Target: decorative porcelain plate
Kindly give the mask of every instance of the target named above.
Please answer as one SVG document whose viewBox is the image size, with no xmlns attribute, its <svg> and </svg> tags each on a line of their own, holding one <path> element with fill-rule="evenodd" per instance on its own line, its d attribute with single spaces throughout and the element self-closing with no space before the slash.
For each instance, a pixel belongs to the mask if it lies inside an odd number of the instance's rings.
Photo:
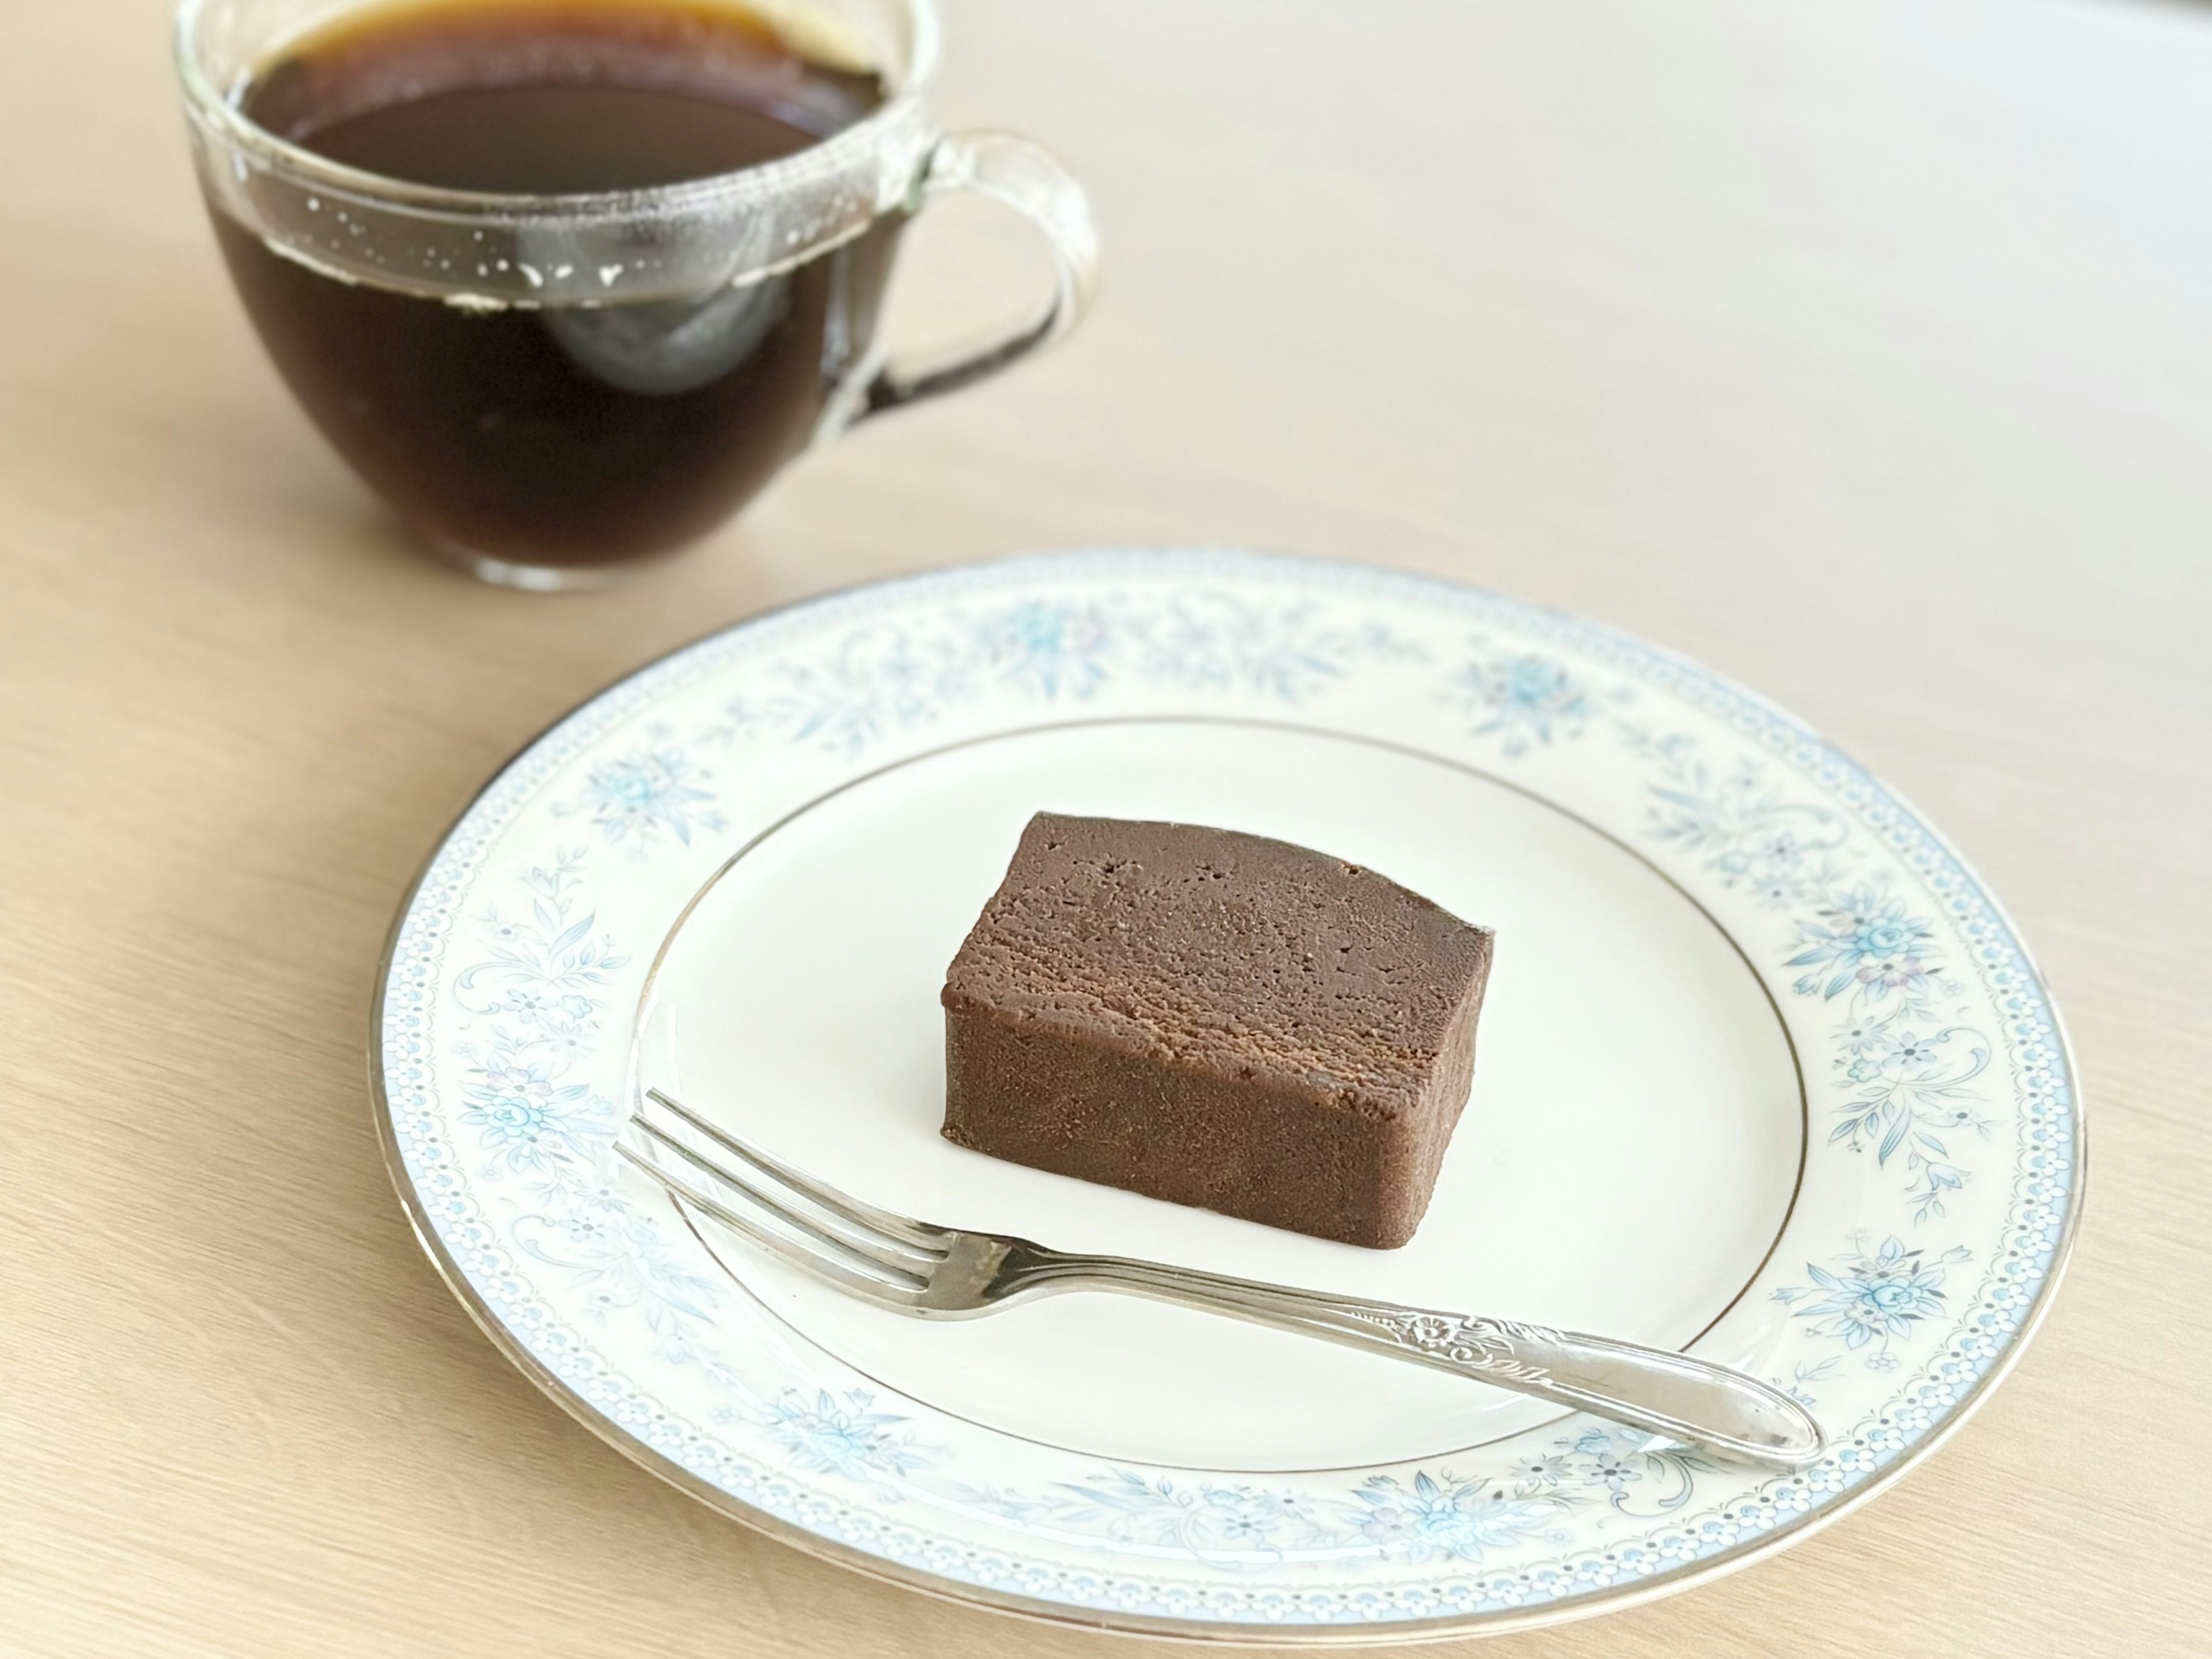
<svg viewBox="0 0 2212 1659">
<path fill-rule="evenodd" d="M 957 1598 L 1075 1624 L 1228 1640 L 1389 1640 L 1508 1628 L 1598 1611 L 1686 1586 L 1787 1546 L 1878 1490 L 1953 1432 L 2009 1367 L 2054 1291 L 2081 1200 L 2082 1125 L 2058 1018 L 2020 940 L 1975 875 L 1909 806 L 1790 715 L 1680 659 L 1601 628 L 1462 587 L 1354 567 L 1231 552 L 1133 552 L 1031 558 L 884 584 L 761 617 L 673 654 L 594 698 L 528 748 L 474 802 L 428 865 L 394 931 L 375 1024 L 376 1082 L 393 1176 L 426 1249 L 501 1349 L 586 1425 L 652 1470 L 735 1517 L 863 1571 Z M 1395 1253 L 1334 1245 L 995 1162 L 941 1140 L 942 973 L 1036 810 L 1177 819 L 1262 832 L 1369 865 L 1498 935 L 1472 1097 L 1420 1235 Z M 1737 1465 L 1445 1375 L 1160 1304 L 1073 1294 L 954 1324 L 909 1321 L 802 1280 L 678 1206 L 614 1154 L 629 1100 L 656 1085 L 852 1193 L 928 1219 L 1252 1277 L 1694 1348 L 1793 1390 L 1834 1440 L 1826 1462 L 1796 1474 Z"/>
</svg>

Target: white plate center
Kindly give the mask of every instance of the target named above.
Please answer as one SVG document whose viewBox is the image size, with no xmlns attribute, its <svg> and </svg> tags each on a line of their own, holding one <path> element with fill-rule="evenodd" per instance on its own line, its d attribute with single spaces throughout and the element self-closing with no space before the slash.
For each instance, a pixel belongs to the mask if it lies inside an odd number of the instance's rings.
<svg viewBox="0 0 2212 1659">
<path fill-rule="evenodd" d="M 858 1196 L 934 1221 L 1430 1307 L 1531 1320 L 1676 1347 L 1693 1340 L 1735 1299 L 1765 1256 L 1790 1206 L 1804 1141 L 1801 1083 L 1787 1037 L 1754 975 L 1714 921 L 1641 858 L 1577 819 L 1478 773 L 1348 737 L 1230 723 L 1123 721 L 1026 732 L 950 750 L 878 773 L 815 804 L 734 863 L 701 900 L 668 945 L 640 1036 L 638 1076 Z M 1471 1097 L 1420 1234 L 1396 1253 L 1333 1244 L 1000 1163 L 941 1140 L 944 969 L 1000 877 L 1029 815 L 1041 810 L 1211 823 L 1289 839 L 1370 866 L 1498 933 Z M 717 1253 L 753 1294 L 805 1338 L 893 1391 L 988 1426 L 1102 1458 L 1236 1471 L 1349 1467 L 1433 1456 L 1541 1421 L 1550 1409 L 1443 1374 L 1165 1306 L 1089 1293 L 1045 1299 L 977 1321 L 928 1323 L 872 1309 L 717 1237 Z"/>
</svg>

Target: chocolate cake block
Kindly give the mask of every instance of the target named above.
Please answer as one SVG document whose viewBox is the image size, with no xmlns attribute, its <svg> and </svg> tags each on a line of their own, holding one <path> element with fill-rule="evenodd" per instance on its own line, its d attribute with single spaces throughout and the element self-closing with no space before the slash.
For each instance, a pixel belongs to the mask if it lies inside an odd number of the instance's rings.
<svg viewBox="0 0 2212 1659">
<path fill-rule="evenodd" d="M 1012 1162 L 1374 1249 L 1401 1246 L 1418 1227 L 1470 1085 L 1476 1022 L 1492 955 L 1492 935 L 1368 869 L 1281 842 L 1215 828 L 1039 814 L 1029 823 L 1005 878 L 951 964 L 942 994 L 947 1029 L 946 1139 Z"/>
</svg>

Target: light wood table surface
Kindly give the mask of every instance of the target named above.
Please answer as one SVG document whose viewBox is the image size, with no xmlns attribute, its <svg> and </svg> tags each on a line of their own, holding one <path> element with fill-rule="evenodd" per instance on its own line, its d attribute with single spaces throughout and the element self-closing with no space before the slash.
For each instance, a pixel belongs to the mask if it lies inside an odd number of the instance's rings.
<svg viewBox="0 0 2212 1659">
<path fill-rule="evenodd" d="M 1222 542 L 1297 548 L 1446 574 L 1599 617 L 1686 651 L 1797 709 L 1923 806 L 2007 899 L 2069 1012 L 2095 1120 L 2089 1218 L 2065 1294 L 2021 1370 L 1964 1434 L 1896 1490 L 1790 1553 L 1711 1587 L 1601 1620 L 1504 1640 L 1510 1655 L 2158 1655 L 2209 1652 L 2203 1553 L 2212 1537 L 2212 1040 L 2205 1014 L 2212 902 L 2212 11 L 2102 0 L 951 0 L 943 112 L 1046 138 L 1093 183 L 1108 248 L 1103 307 L 1063 354 L 981 392 L 875 428 L 796 470 L 740 525 L 649 581 L 599 598 L 538 599 L 475 587 L 410 552 L 295 412 L 246 331 L 198 215 L 165 62 L 166 0 L 9 0 L 0 7 L 0 1654 L 91 1656 L 1084 1656 L 1134 1650 L 890 1589 L 753 1535 L 651 1480 L 573 1423 L 494 1353 L 416 1251 L 378 1158 L 362 1072 L 370 982 L 392 908 L 452 813 L 510 750 L 600 684 L 708 628 L 816 590 L 939 564 L 1056 544 Z M 1017 233 L 957 213 L 914 245 L 898 326 L 911 336 L 981 314 L 988 284 L 1034 274 Z"/>
</svg>

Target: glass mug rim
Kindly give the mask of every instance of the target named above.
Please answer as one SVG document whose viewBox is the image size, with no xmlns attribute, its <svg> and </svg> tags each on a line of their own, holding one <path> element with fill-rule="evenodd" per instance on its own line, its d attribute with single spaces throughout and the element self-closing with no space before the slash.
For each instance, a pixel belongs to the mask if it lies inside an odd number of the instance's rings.
<svg viewBox="0 0 2212 1659">
<path fill-rule="evenodd" d="M 207 12 L 224 0 L 178 0 L 172 39 L 173 60 L 190 116 L 222 142 L 283 170 L 300 184 L 320 184 L 334 196 L 374 203 L 385 210 L 443 220 L 510 224 L 541 217 L 581 228 L 633 220 L 641 216 L 710 214 L 744 198 L 757 199 L 803 187 L 913 133 L 921 124 L 921 105 L 938 58 L 940 29 L 933 0 L 891 0 L 904 14 L 907 40 L 903 63 L 896 67 L 896 89 L 862 119 L 786 158 L 677 183 L 629 190 L 547 193 L 487 191 L 420 184 L 341 163 L 283 137 L 250 118 L 232 94 L 216 84 L 201 58 L 200 27 Z M 270 50 L 284 43 L 280 34 L 267 43 Z M 345 9 L 370 10 L 374 0 Z"/>
</svg>

